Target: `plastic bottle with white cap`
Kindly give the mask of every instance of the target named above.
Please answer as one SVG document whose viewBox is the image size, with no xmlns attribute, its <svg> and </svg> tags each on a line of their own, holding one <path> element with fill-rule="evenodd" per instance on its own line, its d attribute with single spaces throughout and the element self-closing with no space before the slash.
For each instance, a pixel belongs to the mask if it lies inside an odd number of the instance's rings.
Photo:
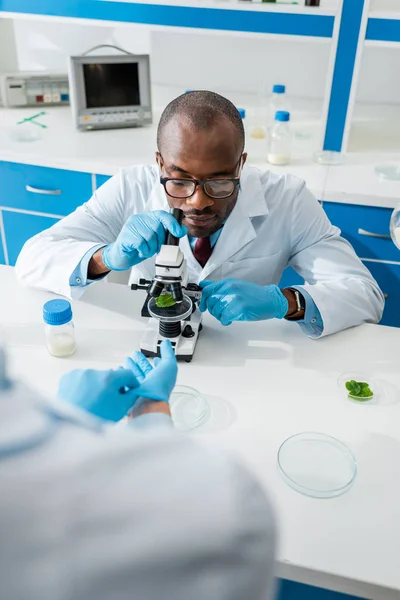
<svg viewBox="0 0 400 600">
<path fill-rule="evenodd" d="M 278 111 L 275 116 L 275 123 L 271 129 L 269 139 L 269 149 L 267 158 L 269 163 L 276 165 L 284 165 L 290 163 L 291 155 L 292 137 L 289 125 L 290 115 L 289 111 Z"/>
<path fill-rule="evenodd" d="M 66 357 L 70 356 L 74 353 L 76 348 L 75 335 L 72 310 L 71 305 L 67 300 L 61 299 L 57 299 L 46 302 L 43 307 L 43 317 L 45 324 L 46 344 L 50 354 L 56 357 Z"/>
</svg>

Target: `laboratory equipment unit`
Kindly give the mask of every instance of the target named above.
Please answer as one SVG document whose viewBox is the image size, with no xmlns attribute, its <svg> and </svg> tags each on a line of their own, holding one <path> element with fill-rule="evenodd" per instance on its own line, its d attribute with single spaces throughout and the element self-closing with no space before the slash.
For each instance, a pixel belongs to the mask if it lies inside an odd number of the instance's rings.
<svg viewBox="0 0 400 600">
<path fill-rule="evenodd" d="M 132 284 L 131 289 L 135 290 L 142 289 L 146 290 L 148 295 L 142 310 L 142 316 L 149 317 L 148 325 L 141 342 L 141 350 L 146 357 L 160 356 L 160 345 L 163 340 L 169 339 L 174 349 L 176 358 L 188 362 L 192 360 L 199 334 L 202 328 L 202 315 L 196 305 L 201 298 L 201 288 L 196 284 L 189 283 L 186 261 L 179 245 L 179 239 L 168 233 L 165 244 L 161 248 L 155 262 L 155 278 L 151 281 L 141 279 L 138 284 Z M 183 217 L 182 210 L 174 209 L 172 213 L 180 224 Z"/>
<path fill-rule="evenodd" d="M 1 91 L 1 95 L 4 106 L 11 108 L 20 107 L 33 107 L 69 105 L 70 100 L 68 78 L 67 73 L 42 73 L 38 72 L 24 73 L 3 74 L 0 79 Z"/>
<path fill-rule="evenodd" d="M 70 58 L 69 67 L 69 77 L 72 111 L 75 124 L 78 130 L 107 129 L 141 126 L 152 123 L 152 116 L 149 55 L 121 54 L 123 55 L 91 56 L 76 56 Z"/>
</svg>

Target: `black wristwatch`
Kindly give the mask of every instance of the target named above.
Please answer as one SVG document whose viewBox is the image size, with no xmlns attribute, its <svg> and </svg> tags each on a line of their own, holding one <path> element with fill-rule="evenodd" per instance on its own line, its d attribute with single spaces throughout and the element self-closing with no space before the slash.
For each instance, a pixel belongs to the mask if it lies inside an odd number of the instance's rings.
<svg viewBox="0 0 400 600">
<path fill-rule="evenodd" d="M 306 304 L 305 300 L 303 296 L 297 289 L 293 288 L 286 288 L 294 294 L 296 302 L 296 311 L 284 317 L 288 320 L 295 320 L 300 318 L 304 318 L 306 308 Z"/>
</svg>

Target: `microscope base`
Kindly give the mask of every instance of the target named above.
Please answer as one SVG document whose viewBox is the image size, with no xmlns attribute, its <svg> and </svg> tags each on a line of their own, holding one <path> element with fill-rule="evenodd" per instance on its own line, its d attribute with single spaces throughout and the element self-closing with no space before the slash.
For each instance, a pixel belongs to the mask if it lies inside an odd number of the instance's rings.
<svg viewBox="0 0 400 600">
<path fill-rule="evenodd" d="M 169 339 L 174 347 L 176 358 L 181 361 L 191 362 L 194 354 L 199 333 L 202 329 L 201 320 L 201 314 L 197 310 L 190 321 L 182 321 L 182 331 L 189 325 L 193 333 L 192 337 L 185 337 L 182 332 L 179 336 L 172 338 L 166 338 L 159 334 L 159 321 L 153 318 L 149 319 L 147 328 L 141 341 L 141 352 L 147 357 L 151 357 L 160 356 L 160 344 L 165 339 Z"/>
</svg>

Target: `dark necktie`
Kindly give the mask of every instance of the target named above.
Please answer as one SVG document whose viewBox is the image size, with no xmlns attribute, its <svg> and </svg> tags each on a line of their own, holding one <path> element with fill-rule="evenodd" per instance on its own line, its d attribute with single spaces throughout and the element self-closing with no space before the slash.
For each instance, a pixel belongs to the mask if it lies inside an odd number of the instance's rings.
<svg viewBox="0 0 400 600">
<path fill-rule="evenodd" d="M 206 237 L 202 238 L 198 238 L 196 242 L 194 247 L 193 254 L 196 259 L 201 266 L 203 268 L 212 254 L 212 250 L 210 241 L 210 237 Z"/>
</svg>

